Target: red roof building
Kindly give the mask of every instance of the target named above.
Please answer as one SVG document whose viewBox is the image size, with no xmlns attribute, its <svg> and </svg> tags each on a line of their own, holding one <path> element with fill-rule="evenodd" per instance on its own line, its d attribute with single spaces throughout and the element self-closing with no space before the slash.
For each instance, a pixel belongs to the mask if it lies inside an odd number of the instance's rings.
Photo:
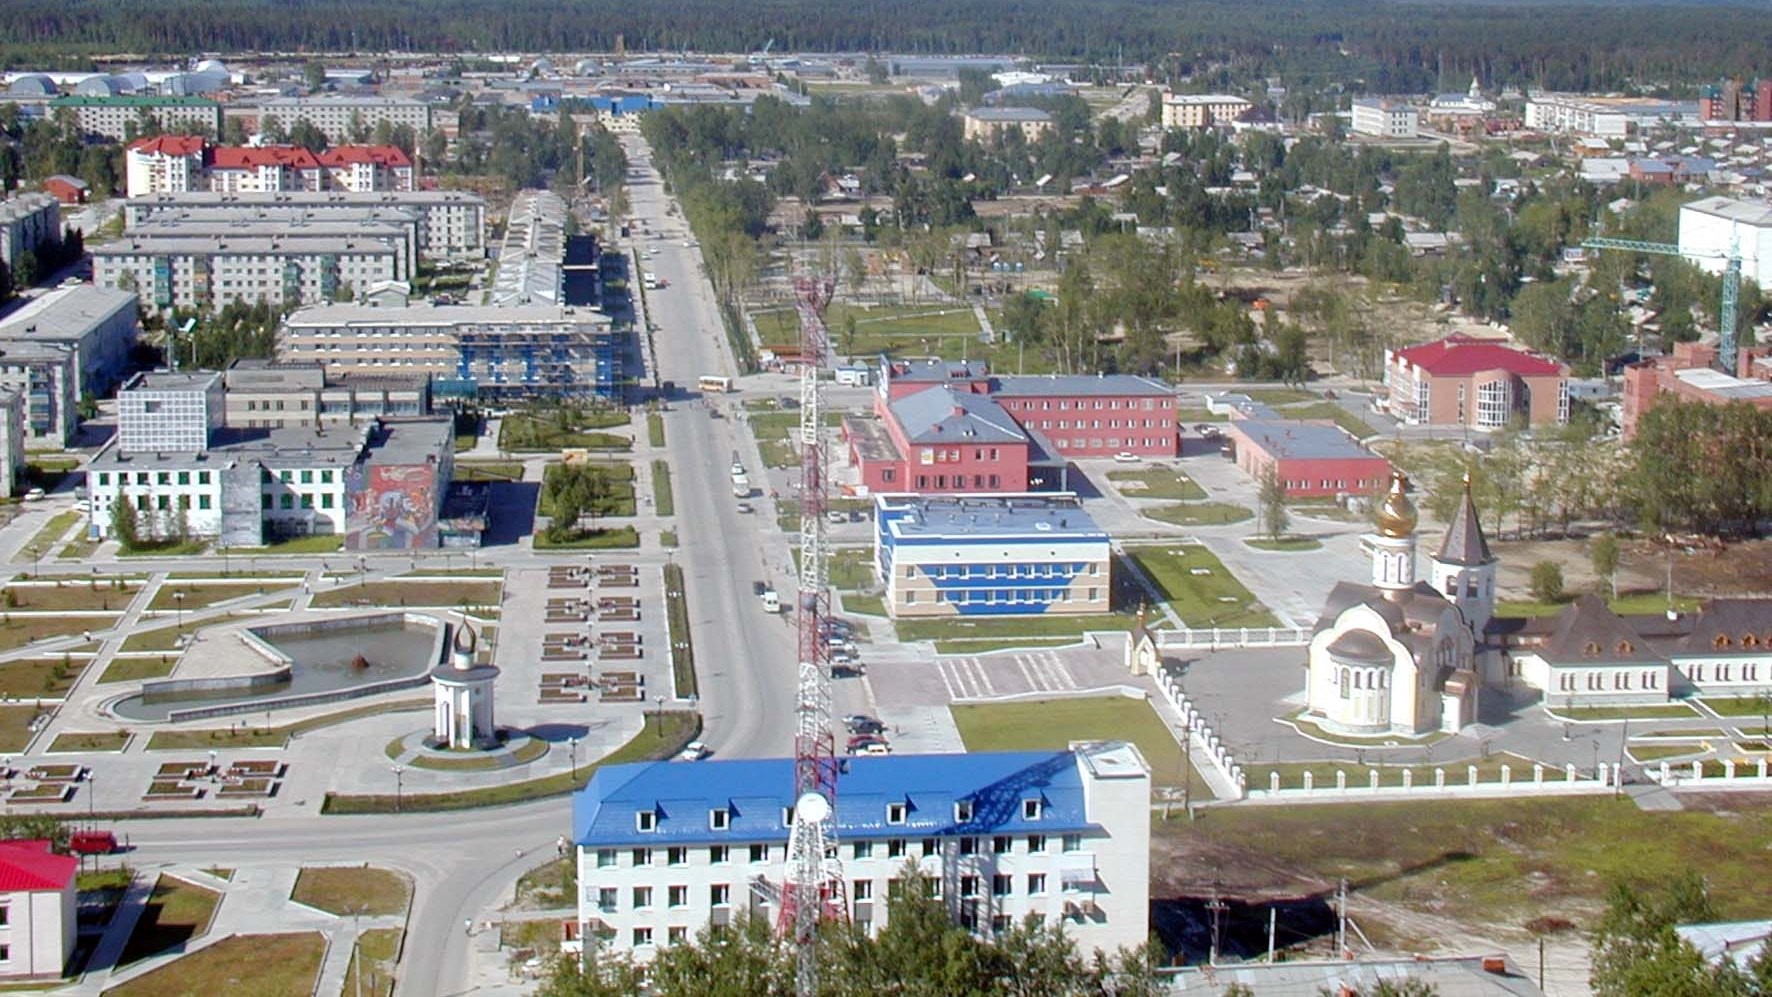
<svg viewBox="0 0 1772 997">
<path fill-rule="evenodd" d="M 1568 367 L 1545 356 L 1511 346 L 1503 341 L 1456 334 L 1435 342 L 1386 353 L 1384 373 L 1390 412 L 1406 424 L 1464 426 L 1480 430 L 1498 430 L 1520 421 L 1533 426 L 1566 423 L 1568 416 Z"/>
<path fill-rule="evenodd" d="M 72 856 L 56 854 L 47 839 L 0 841 L 0 951 L 0 978 L 60 978 L 71 955 L 76 935 L 76 909 L 75 880 L 79 861 Z"/>
<path fill-rule="evenodd" d="M 410 156 L 396 146 L 342 146 L 315 153 L 299 146 L 285 145 L 207 147 L 202 138 L 186 136 L 160 136 L 131 143 L 126 158 L 129 196 L 161 192 L 213 191 L 227 193 L 337 190 L 362 193 L 414 190 L 416 176 Z"/>
<path fill-rule="evenodd" d="M 87 203 L 90 192 L 90 186 L 80 178 L 65 174 L 54 174 L 44 179 L 42 189 L 64 205 L 75 205 Z"/>
</svg>

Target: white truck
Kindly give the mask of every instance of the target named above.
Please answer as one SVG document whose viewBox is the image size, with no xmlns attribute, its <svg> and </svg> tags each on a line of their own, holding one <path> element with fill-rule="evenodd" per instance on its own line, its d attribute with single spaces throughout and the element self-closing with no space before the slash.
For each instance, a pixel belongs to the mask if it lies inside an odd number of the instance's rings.
<svg viewBox="0 0 1772 997">
<path fill-rule="evenodd" d="M 751 495 L 751 486 L 747 476 L 741 473 L 732 475 L 732 491 L 735 498 L 746 499 Z"/>
</svg>

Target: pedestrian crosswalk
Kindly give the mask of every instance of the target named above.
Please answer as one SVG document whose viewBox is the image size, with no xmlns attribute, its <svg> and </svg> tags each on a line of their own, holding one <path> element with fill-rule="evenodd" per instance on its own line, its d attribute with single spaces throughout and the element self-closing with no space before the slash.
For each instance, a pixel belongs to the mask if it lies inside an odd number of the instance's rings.
<svg viewBox="0 0 1772 997">
<path fill-rule="evenodd" d="M 1042 692 L 1064 692 L 1078 689 L 1079 685 L 1066 662 L 1056 653 L 1048 651 L 979 657 L 963 656 L 937 658 L 936 668 L 950 700 L 988 699 Z"/>
</svg>

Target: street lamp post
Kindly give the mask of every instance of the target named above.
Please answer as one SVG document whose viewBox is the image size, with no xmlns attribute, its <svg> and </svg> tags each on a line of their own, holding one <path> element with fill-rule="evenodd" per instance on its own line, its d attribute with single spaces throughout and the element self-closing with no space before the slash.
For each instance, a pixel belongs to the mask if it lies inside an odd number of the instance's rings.
<svg viewBox="0 0 1772 997">
<path fill-rule="evenodd" d="M 400 765 L 393 765 L 392 770 L 396 780 L 396 813 L 401 812 L 403 803 L 403 776 L 404 768 Z"/>
<path fill-rule="evenodd" d="M 95 818 L 96 801 L 95 803 L 96 789 L 96 773 L 89 770 L 87 774 L 87 787 L 89 807 L 89 822 Z"/>
<path fill-rule="evenodd" d="M 569 756 L 571 765 L 572 780 L 576 782 L 577 769 L 576 762 L 576 749 L 578 742 L 578 737 L 568 737 Z"/>
<path fill-rule="evenodd" d="M 656 713 L 658 729 L 661 734 L 663 729 L 662 722 L 662 715 L 665 698 L 662 694 L 655 697 L 657 709 Z"/>
<path fill-rule="evenodd" d="M 217 752 L 211 749 L 208 753 L 208 773 L 213 776 L 216 772 L 216 766 Z"/>
<path fill-rule="evenodd" d="M 176 609 L 176 621 L 178 629 L 182 630 L 182 607 L 186 594 L 183 590 L 178 590 L 173 593 Z"/>
</svg>

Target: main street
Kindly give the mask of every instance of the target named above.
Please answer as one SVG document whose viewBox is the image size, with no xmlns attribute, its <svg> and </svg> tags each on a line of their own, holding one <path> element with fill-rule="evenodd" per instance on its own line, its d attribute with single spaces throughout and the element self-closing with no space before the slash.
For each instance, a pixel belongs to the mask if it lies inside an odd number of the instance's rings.
<svg viewBox="0 0 1772 997">
<path fill-rule="evenodd" d="M 655 330 L 659 376 L 680 386 L 663 417 L 675 483 L 677 550 L 666 554 L 684 569 L 700 683 L 698 706 L 707 718 L 703 738 L 720 758 L 786 754 L 792 746 L 796 646 L 791 613 L 770 617 L 751 593 L 753 581 L 766 580 L 783 592 L 792 590 L 788 544 L 759 499 L 757 514 L 741 513 L 728 485 L 728 468 L 736 451 L 761 481 L 763 464 L 741 419 L 713 415 L 721 400 L 699 400 L 684 391 L 703 373 L 735 374 L 711 288 L 702 274 L 685 225 L 674 214 L 642 141 L 629 139 L 630 185 L 637 247 L 656 251 L 641 266 L 667 280 L 668 288 L 648 292 L 643 315 Z M 318 815 L 318 801 L 270 808 L 261 819 L 135 820 L 120 826 L 134 848 L 128 862 L 143 873 L 170 866 L 292 866 L 306 864 L 368 864 L 401 870 L 414 878 L 415 892 L 397 994 L 421 997 L 469 992 L 478 980 L 463 924 L 484 920 L 522 874 L 554 856 L 554 844 L 570 827 L 568 802 L 558 798 L 517 806 L 446 813 L 346 817 Z M 412 568 L 410 556 L 274 558 L 278 570 L 357 566 L 366 579 L 386 578 Z M 18 559 L 22 542 L 68 500 L 62 494 L 27 510 L 8 533 L 7 554 Z M 558 562 L 517 544 L 482 549 L 472 563 L 507 568 Z M 131 558 L 130 571 L 185 570 L 220 559 Z M 84 573 L 90 565 L 40 565 L 45 576 Z M 95 994 L 105 983 L 102 972 L 75 989 Z M 341 765 L 382 766 L 383 758 L 339 759 Z M 261 567 L 248 558 L 236 558 L 236 571 Z M 657 563 L 657 554 L 636 551 L 636 562 Z"/>
</svg>

